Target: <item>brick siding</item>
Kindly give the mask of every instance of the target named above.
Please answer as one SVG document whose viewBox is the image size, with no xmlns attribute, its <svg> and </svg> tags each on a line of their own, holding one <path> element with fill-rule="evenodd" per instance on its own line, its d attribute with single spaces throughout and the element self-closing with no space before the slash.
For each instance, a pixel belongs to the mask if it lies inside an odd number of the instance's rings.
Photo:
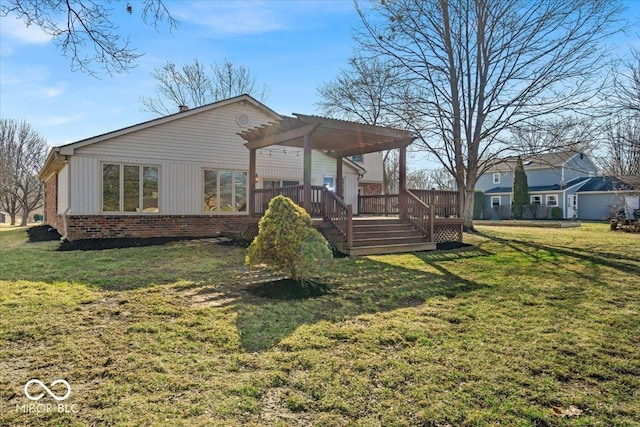
<svg viewBox="0 0 640 427">
<path fill-rule="evenodd" d="M 360 183 L 359 185 L 361 186 L 363 190 L 363 194 L 361 195 L 379 195 L 383 194 L 382 191 L 382 183 Z"/>
<path fill-rule="evenodd" d="M 170 237 L 212 237 L 223 233 L 227 234 L 240 234 L 246 227 L 249 217 L 245 216 L 219 216 L 197 215 L 67 215 L 67 237 L 69 241 L 92 238 L 125 238 Z"/>
<path fill-rule="evenodd" d="M 54 174 L 44 183 L 44 223 L 56 229 L 60 234 L 64 235 L 64 227 L 62 217 L 57 211 L 58 205 L 58 174 Z"/>
</svg>

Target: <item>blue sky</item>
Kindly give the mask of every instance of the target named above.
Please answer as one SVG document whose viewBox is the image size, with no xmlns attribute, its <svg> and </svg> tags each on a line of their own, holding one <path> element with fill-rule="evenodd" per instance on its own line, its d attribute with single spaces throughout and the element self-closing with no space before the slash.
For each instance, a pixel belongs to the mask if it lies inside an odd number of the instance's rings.
<svg viewBox="0 0 640 427">
<path fill-rule="evenodd" d="M 350 0 L 317 1 L 284 1 L 256 2 L 188 1 L 166 0 L 167 6 L 181 25 L 170 33 L 166 25 L 156 31 L 153 26 L 144 25 L 135 12 L 137 2 L 133 1 L 134 15 L 129 15 L 124 10 L 126 3 L 114 3 L 116 21 L 122 34 L 130 34 L 130 42 L 144 56 L 137 61 L 137 67 L 125 74 L 95 78 L 79 72 L 70 72 L 70 62 L 35 25 L 28 28 L 12 16 L 0 20 L 0 116 L 4 118 L 25 119 L 54 146 L 71 142 L 144 121 L 156 116 L 141 110 L 140 97 L 154 95 L 155 82 L 148 74 L 170 60 L 178 64 L 190 63 L 196 58 L 204 64 L 221 63 L 226 59 L 249 69 L 259 84 L 266 84 L 271 93 L 265 104 L 280 113 L 314 113 L 318 87 L 325 81 L 332 80 L 353 52 L 352 26 L 359 24 L 358 17 Z"/>
<path fill-rule="evenodd" d="M 27 27 L 12 16 L 0 19 L 0 116 L 4 118 L 25 119 L 53 145 L 68 143 L 134 124 L 153 118 L 153 114 L 141 111 L 140 97 L 154 95 L 155 82 L 148 74 L 169 60 L 179 64 L 191 63 L 196 58 L 205 64 L 218 63 L 228 60 L 249 69 L 258 82 L 266 84 L 271 92 L 265 104 L 281 114 L 302 113 L 316 113 L 317 89 L 322 83 L 333 79 L 353 52 L 352 29 L 360 24 L 351 0 L 258 1 L 166 0 L 167 6 L 181 25 L 170 34 L 166 25 L 157 30 L 142 23 L 135 11 L 139 3 L 131 0 L 135 12 L 131 16 L 124 11 L 126 2 L 113 4 L 115 21 L 120 27 L 120 34 L 129 35 L 132 46 L 145 55 L 137 61 L 138 66 L 125 74 L 95 78 L 79 72 L 70 72 L 70 62 L 36 26 Z M 630 0 L 627 17 L 634 25 L 626 35 L 621 35 L 604 48 L 628 52 L 630 44 L 639 47 L 640 0 Z"/>
</svg>

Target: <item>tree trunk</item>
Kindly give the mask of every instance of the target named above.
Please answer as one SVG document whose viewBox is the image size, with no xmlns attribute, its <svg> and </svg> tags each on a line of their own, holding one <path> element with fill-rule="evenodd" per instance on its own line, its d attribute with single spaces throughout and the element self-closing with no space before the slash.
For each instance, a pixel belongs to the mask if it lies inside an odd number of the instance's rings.
<svg viewBox="0 0 640 427">
<path fill-rule="evenodd" d="M 28 222 L 29 214 L 29 212 L 23 212 L 23 216 L 22 217 L 20 226 L 26 226 Z"/>
<path fill-rule="evenodd" d="M 16 222 L 16 215 L 14 214 L 10 214 L 10 218 L 11 218 L 10 224 L 11 226 L 15 226 Z"/>
<path fill-rule="evenodd" d="M 466 188 L 464 194 L 464 208 L 463 212 L 464 218 L 464 231 L 475 231 L 473 224 L 473 220 L 474 190 L 473 188 Z"/>
</svg>

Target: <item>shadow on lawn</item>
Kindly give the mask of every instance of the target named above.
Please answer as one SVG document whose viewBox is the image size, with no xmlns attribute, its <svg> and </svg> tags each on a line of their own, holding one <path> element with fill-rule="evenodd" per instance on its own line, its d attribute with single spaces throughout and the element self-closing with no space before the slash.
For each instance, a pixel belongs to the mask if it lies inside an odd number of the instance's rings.
<svg viewBox="0 0 640 427">
<path fill-rule="evenodd" d="M 525 248 L 530 248 L 536 251 L 544 251 L 550 254 L 555 254 L 573 258 L 578 260 L 592 263 L 612 268 L 626 274 L 631 274 L 636 276 L 640 276 L 640 257 L 632 255 L 631 251 L 627 254 L 600 252 L 598 253 L 576 248 L 570 248 L 548 245 L 517 239 L 504 239 L 493 235 L 479 232 L 478 235 L 506 246 L 527 256 L 532 257 L 539 261 L 541 257 L 535 252 L 526 251 Z M 560 267 L 562 266 L 559 262 L 553 263 Z M 550 262 L 547 258 L 545 261 Z"/>
<path fill-rule="evenodd" d="M 393 262 L 385 262 L 384 257 L 366 258 L 353 258 L 335 261 L 340 263 L 334 274 L 326 278 L 330 288 L 326 294 L 301 300 L 279 301 L 255 297 L 250 295 L 233 304 L 238 313 L 237 326 L 241 334 L 242 345 L 248 351 L 254 352 L 267 350 L 280 343 L 303 325 L 310 325 L 322 321 L 337 322 L 364 314 L 377 313 L 418 306 L 431 299 L 439 297 L 452 298 L 460 294 L 479 290 L 485 286 L 463 278 L 447 269 L 444 261 L 485 255 L 484 251 L 477 249 L 455 253 L 435 252 L 419 254 L 420 262 L 425 269 L 405 267 Z"/>
</svg>

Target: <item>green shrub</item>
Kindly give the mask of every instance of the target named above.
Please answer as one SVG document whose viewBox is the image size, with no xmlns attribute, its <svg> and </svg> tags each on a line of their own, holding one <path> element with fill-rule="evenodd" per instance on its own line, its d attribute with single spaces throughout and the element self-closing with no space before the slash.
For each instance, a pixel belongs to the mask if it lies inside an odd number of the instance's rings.
<svg viewBox="0 0 640 427">
<path fill-rule="evenodd" d="M 285 196 L 277 196 L 270 201 L 268 209 L 258 223 L 259 231 L 258 235 L 250 245 L 244 262 L 250 266 L 264 263 L 270 267 L 287 273 L 295 280 L 302 282 L 307 281 L 319 272 L 326 268 L 332 259 L 332 253 L 327 241 L 311 224 L 311 219 L 307 212 Z"/>
<path fill-rule="evenodd" d="M 563 212 L 561 208 L 556 206 L 551 209 L 551 215 L 552 219 L 557 220 L 558 220 L 562 219 L 563 215 Z"/>
</svg>

